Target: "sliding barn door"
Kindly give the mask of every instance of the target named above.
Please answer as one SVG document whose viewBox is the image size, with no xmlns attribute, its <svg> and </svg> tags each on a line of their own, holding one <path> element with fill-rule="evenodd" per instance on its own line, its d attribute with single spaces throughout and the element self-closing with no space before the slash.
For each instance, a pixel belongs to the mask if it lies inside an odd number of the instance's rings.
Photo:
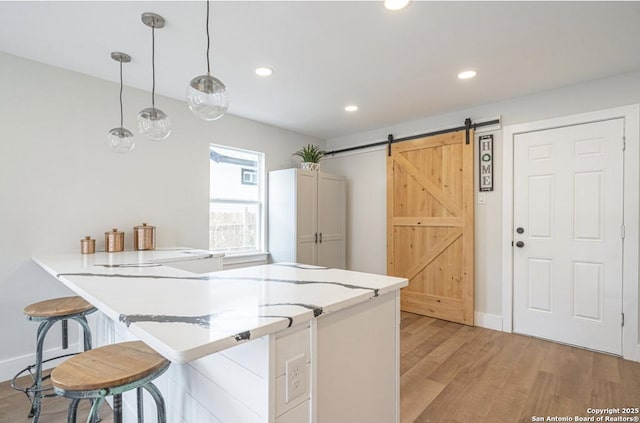
<svg viewBox="0 0 640 423">
<path fill-rule="evenodd" d="M 466 324 L 473 325 L 474 277 L 473 201 L 474 197 L 473 171 L 473 133 L 469 134 L 471 143 L 466 144 L 465 132 L 461 131 L 392 144 L 391 156 L 387 160 L 387 274 L 409 279 L 409 285 L 401 292 L 401 309 L 406 311 Z"/>
</svg>

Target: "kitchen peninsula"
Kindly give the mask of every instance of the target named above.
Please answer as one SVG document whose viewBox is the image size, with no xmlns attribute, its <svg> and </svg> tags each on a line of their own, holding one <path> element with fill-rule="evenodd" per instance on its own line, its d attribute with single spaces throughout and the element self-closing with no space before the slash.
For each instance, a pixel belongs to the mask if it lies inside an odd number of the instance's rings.
<svg viewBox="0 0 640 423">
<path fill-rule="evenodd" d="M 167 403 L 169 421 L 196 423 L 330 423 L 353 422 L 386 423 L 399 421 L 399 289 L 407 285 L 406 279 L 290 263 L 282 263 L 216 272 L 199 273 L 210 268 L 202 264 L 222 259 L 206 250 L 176 249 L 115 253 L 45 255 L 34 257 L 34 261 L 72 290 L 93 304 L 100 311 L 92 323 L 97 345 L 139 338 L 174 363 L 158 383 Z M 146 415 L 154 415 L 151 407 Z"/>
</svg>

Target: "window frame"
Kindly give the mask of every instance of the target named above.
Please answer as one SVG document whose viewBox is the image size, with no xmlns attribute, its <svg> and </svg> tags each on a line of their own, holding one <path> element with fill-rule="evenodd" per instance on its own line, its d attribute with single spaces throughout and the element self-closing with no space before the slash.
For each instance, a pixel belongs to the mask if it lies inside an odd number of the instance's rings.
<svg viewBox="0 0 640 423">
<path fill-rule="evenodd" d="M 266 185 L 265 152 L 257 151 L 214 143 L 209 143 L 209 153 L 217 148 L 236 151 L 257 156 L 256 174 L 257 178 L 256 184 L 258 191 L 258 200 L 244 200 L 217 198 L 212 198 L 211 186 L 209 186 L 209 207 L 208 230 L 212 231 L 211 216 L 211 204 L 224 204 L 255 205 L 258 209 L 258 227 L 256 231 L 257 245 L 257 249 L 238 251 L 218 249 L 214 249 L 209 240 L 209 249 L 220 252 L 224 252 L 227 257 L 255 256 L 257 255 L 266 254 Z M 240 178 L 239 185 L 250 185 L 244 183 L 243 174 L 247 167 L 239 164 L 240 174 Z M 212 160 L 210 155 L 209 162 L 209 181 L 211 180 L 212 168 Z"/>
</svg>

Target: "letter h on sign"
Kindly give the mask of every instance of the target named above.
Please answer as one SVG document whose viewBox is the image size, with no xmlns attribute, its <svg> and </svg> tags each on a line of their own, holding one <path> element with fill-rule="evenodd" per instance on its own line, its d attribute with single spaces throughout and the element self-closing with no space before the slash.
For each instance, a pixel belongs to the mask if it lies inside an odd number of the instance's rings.
<svg viewBox="0 0 640 423">
<path fill-rule="evenodd" d="M 493 134 L 485 135 L 479 137 L 479 192 L 493 191 Z"/>
</svg>

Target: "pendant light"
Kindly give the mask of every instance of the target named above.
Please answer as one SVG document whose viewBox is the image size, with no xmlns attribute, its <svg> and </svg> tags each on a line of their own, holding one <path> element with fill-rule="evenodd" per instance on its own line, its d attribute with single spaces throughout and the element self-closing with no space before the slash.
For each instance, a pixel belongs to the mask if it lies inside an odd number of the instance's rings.
<svg viewBox="0 0 640 423">
<path fill-rule="evenodd" d="M 142 13 L 142 22 L 146 25 L 152 28 L 152 106 L 144 109 L 138 113 L 137 119 L 139 132 L 148 138 L 153 141 L 160 141 L 166 139 L 171 132 L 171 129 L 169 117 L 161 110 L 155 107 L 155 29 L 163 28 L 165 24 L 164 18 L 154 13 Z"/>
<path fill-rule="evenodd" d="M 228 98 L 225 85 L 221 81 L 210 74 L 210 57 L 209 53 L 210 47 L 209 20 L 209 0 L 207 0 L 206 8 L 207 12 L 206 23 L 207 47 L 206 53 L 207 63 L 207 74 L 203 75 L 197 76 L 191 80 L 187 88 L 187 99 L 190 110 L 201 119 L 209 121 L 217 120 L 227 112 L 228 106 Z"/>
<path fill-rule="evenodd" d="M 123 86 L 123 63 L 128 63 L 132 60 L 128 54 L 120 52 L 111 52 L 111 58 L 119 63 L 120 69 L 120 92 L 119 96 L 120 108 L 120 126 L 110 130 L 107 136 L 108 144 L 112 151 L 118 153 L 126 153 L 132 151 L 135 146 L 135 141 L 132 133 L 123 126 L 123 104 L 122 100 Z"/>
</svg>

